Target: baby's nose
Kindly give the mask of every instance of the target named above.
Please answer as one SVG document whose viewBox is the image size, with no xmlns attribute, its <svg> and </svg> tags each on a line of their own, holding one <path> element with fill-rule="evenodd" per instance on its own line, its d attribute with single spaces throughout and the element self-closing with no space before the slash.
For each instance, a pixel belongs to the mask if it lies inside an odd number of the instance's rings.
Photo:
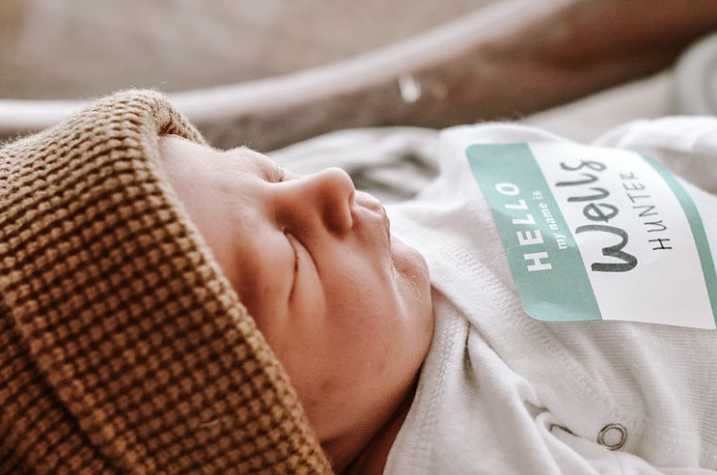
<svg viewBox="0 0 717 475">
<path fill-rule="evenodd" d="M 337 168 L 328 168 L 318 173 L 302 177 L 287 183 L 296 188 L 288 206 L 294 207 L 298 214 L 302 215 L 306 213 L 314 216 L 305 216 L 309 220 L 318 218 L 323 225 L 333 233 L 344 233 L 353 227 L 352 211 L 355 189 L 352 179 L 344 170 Z"/>
</svg>

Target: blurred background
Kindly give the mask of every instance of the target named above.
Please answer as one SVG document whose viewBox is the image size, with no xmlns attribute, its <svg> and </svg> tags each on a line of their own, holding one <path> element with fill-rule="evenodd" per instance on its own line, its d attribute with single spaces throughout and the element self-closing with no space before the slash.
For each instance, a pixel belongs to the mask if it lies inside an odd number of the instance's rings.
<svg viewBox="0 0 717 475">
<path fill-rule="evenodd" d="M 0 0 L 0 97 L 20 99 L 59 99 L 95 96 L 128 87 L 155 87 L 170 92 L 228 84 L 282 74 L 335 61 L 405 38 L 477 9 L 492 0 L 447 0 L 426 2 L 407 0 L 105 0 Z"/>
<path fill-rule="evenodd" d="M 128 87 L 153 88 L 170 94 L 172 102 L 196 124 L 213 145 L 224 148 L 247 144 L 261 150 L 272 150 L 336 130 L 365 127 L 414 126 L 434 129 L 486 120 L 521 120 L 584 142 L 625 121 L 679 113 L 717 114 L 717 39 L 708 39 L 717 28 L 717 0 L 447 0 L 428 2 L 399 0 L 0 0 L 0 139 L 16 137 L 52 125 L 93 98 Z"/>
</svg>

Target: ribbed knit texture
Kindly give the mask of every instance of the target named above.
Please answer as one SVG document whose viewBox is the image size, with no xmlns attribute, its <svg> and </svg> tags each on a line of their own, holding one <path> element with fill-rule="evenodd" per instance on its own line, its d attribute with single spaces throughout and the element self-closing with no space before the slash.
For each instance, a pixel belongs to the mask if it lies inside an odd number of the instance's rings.
<svg viewBox="0 0 717 475">
<path fill-rule="evenodd" d="M 201 143 L 204 139 L 157 92 L 127 91 L 101 100 L 57 127 L 0 148 L 0 473 L 330 473 L 330 466 L 314 436 L 285 373 L 223 275 L 168 184 L 161 178 L 157 144 L 159 134 L 176 134 Z"/>
</svg>

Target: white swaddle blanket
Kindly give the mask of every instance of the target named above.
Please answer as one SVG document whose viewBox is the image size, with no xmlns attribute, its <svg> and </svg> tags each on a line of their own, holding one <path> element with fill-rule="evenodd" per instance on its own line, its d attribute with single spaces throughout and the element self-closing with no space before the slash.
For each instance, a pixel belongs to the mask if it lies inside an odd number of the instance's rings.
<svg viewBox="0 0 717 475">
<path fill-rule="evenodd" d="M 539 321 L 528 316 L 518 295 L 514 271 L 493 218 L 486 192 L 479 188 L 468 164 L 466 144 L 537 143 L 543 146 L 571 146 L 571 142 L 540 130 L 506 123 L 445 130 L 441 147 L 441 175 L 414 200 L 387 207 L 394 233 L 424 254 L 430 269 L 437 329 L 420 377 L 414 402 L 389 456 L 386 474 L 482 473 L 521 474 L 681 474 L 712 473 L 717 466 L 717 330 L 617 321 Z M 699 209 L 711 249 L 717 250 L 717 120 L 709 118 L 669 118 L 631 124 L 600 137 L 596 145 L 634 150 L 656 158 L 683 179 L 703 189 L 684 185 Z M 584 158 L 585 149 L 573 147 L 570 166 Z M 574 290 L 575 282 L 565 278 L 556 283 L 565 291 Z M 667 312 L 673 326 L 684 323 L 683 315 Z M 660 288 L 661 277 L 656 273 L 657 285 L 651 287 L 653 295 L 670 290 Z M 686 304 L 684 293 L 671 303 Z M 636 246 L 655 252 L 636 238 Z"/>
</svg>

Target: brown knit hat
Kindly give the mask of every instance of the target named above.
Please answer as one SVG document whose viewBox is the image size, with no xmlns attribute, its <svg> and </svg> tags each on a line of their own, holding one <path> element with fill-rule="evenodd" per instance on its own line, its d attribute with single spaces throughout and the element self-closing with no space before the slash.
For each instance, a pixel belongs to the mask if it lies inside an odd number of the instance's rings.
<svg viewBox="0 0 717 475">
<path fill-rule="evenodd" d="M 330 473 L 330 466 L 309 425 L 287 376 L 225 278 L 167 182 L 159 176 L 158 135 L 175 134 L 203 143 L 200 134 L 157 92 L 127 91 L 105 98 L 56 127 L 0 148 L 0 473 Z"/>
</svg>

